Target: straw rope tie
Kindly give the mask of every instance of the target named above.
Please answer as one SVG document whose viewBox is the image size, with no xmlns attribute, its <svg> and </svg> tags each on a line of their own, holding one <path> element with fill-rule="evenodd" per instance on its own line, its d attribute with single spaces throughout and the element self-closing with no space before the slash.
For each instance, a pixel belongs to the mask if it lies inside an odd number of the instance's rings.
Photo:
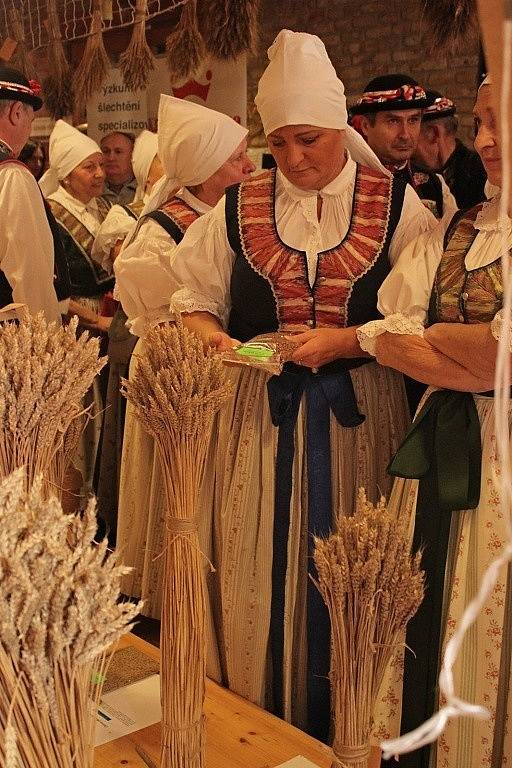
<svg viewBox="0 0 512 768">
<path fill-rule="evenodd" d="M 345 745 L 339 745 L 335 742 L 333 749 L 335 755 L 338 760 L 342 762 L 351 762 L 367 760 L 370 755 L 370 748 L 368 744 L 355 746 Z"/>
<path fill-rule="evenodd" d="M 178 727 L 168 724 L 162 722 L 162 738 L 164 744 L 169 744 L 168 740 L 173 734 L 191 731 L 201 726 L 201 730 L 200 734 L 202 738 L 206 721 L 206 717 L 203 713 L 200 718 L 189 725 Z"/>
<path fill-rule="evenodd" d="M 167 517 L 167 528 L 169 533 L 174 536 L 187 535 L 191 535 L 198 532 L 198 525 L 197 518 L 189 519 L 184 519 L 172 517 Z"/>
</svg>

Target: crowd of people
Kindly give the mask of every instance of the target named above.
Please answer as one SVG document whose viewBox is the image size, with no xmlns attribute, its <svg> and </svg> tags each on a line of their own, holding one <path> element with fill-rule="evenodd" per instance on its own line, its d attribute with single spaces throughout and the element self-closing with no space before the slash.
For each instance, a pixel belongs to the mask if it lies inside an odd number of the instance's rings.
<svg viewBox="0 0 512 768">
<path fill-rule="evenodd" d="M 403 669 L 394 667 L 383 683 L 373 721 L 376 740 L 423 723 L 438 706 L 439 656 L 486 568 L 505 541 L 505 524 L 499 511 L 492 387 L 503 300 L 498 217 L 501 178 L 501 152 L 488 78 L 475 95 L 475 151 L 457 139 L 458 121 L 454 101 L 400 73 L 372 78 L 357 102 L 347 109 L 344 88 L 318 36 L 282 30 L 268 52 L 269 62 L 259 82 L 256 104 L 276 167 L 258 173 L 247 155 L 247 130 L 222 113 L 162 94 L 156 134 L 110 134 L 97 143 L 60 119 L 50 135 L 47 169 L 44 148 L 28 141 L 33 113 L 43 105 L 37 86 L 15 70 L 0 66 L 0 200 L 6 224 L 0 231 L 0 297 L 3 306 L 17 301 L 59 323 L 76 314 L 81 328 L 99 335 L 110 364 L 89 395 L 94 410 L 76 457 L 84 494 L 96 492 L 100 517 L 133 573 L 125 576 L 124 593 L 145 600 L 144 614 L 160 618 L 166 502 L 155 447 L 119 394 L 120 379 L 136 370 L 148 327 L 173 320 L 175 313 L 209 345 L 223 352 L 260 334 L 280 330 L 294 336 L 295 352 L 279 377 L 251 367 L 230 368 L 234 394 L 217 423 L 202 491 L 201 540 L 214 571 L 208 573 L 208 674 L 231 689 L 328 743 L 331 725 L 329 674 L 330 630 L 327 612 L 312 582 L 312 535 L 329 535 L 340 515 L 352 515 L 360 486 L 374 502 L 384 493 L 395 512 L 410 522 L 412 549 L 422 548 L 427 581 L 426 599 L 409 627 Z M 490 601 L 467 639 L 455 673 L 461 697 L 487 705 L 493 717 L 487 720 L 450 723 L 437 745 L 400 758 L 406 768 L 504 767 L 511 752 L 512 576 L 504 571 Z M 456 474 L 465 464 L 452 459 L 471 453 L 469 484 Z M 418 433 L 431 453 L 418 456 Z"/>
</svg>

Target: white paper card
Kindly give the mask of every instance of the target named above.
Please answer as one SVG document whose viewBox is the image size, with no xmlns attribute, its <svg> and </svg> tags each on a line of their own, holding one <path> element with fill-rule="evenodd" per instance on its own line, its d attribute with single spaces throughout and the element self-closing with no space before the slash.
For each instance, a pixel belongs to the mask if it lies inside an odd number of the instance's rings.
<svg viewBox="0 0 512 768">
<path fill-rule="evenodd" d="M 298 756 L 290 760 L 275 767 L 277 768 L 319 768 L 316 764 L 301 756 Z"/>
<path fill-rule="evenodd" d="M 160 694 L 160 675 L 153 675 L 142 680 L 107 693 L 101 698 L 97 718 L 95 738 L 95 747 L 103 744 L 161 721 Z"/>
</svg>

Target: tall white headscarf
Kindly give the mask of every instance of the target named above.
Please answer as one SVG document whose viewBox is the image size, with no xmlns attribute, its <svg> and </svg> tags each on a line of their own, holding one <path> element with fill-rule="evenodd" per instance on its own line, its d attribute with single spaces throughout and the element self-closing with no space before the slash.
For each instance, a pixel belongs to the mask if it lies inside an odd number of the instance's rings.
<svg viewBox="0 0 512 768">
<path fill-rule="evenodd" d="M 55 125 L 50 135 L 49 144 L 49 168 L 39 182 L 43 195 L 47 197 L 58 189 L 60 181 L 68 176 L 80 163 L 93 154 L 102 152 L 97 143 L 63 120 L 58 120 Z"/>
<path fill-rule="evenodd" d="M 197 186 L 214 174 L 228 159 L 247 135 L 248 130 L 237 123 L 229 116 L 185 100 L 161 94 L 159 106 L 158 123 L 158 152 L 165 174 L 156 184 L 143 210 L 143 215 L 159 208 L 168 198 L 173 190 L 185 186 Z"/>
<path fill-rule="evenodd" d="M 133 202 L 140 202 L 144 197 L 145 188 L 150 169 L 154 159 L 158 152 L 158 139 L 157 134 L 144 129 L 135 141 L 132 156 L 132 164 L 133 170 L 137 184 L 137 187 Z"/>
<path fill-rule="evenodd" d="M 349 125 L 344 86 L 338 77 L 322 41 L 316 35 L 281 30 L 268 51 L 269 63 L 260 80 L 255 101 L 267 136 L 278 128 L 290 125 L 310 125 L 318 127 L 344 130 L 346 147 L 355 161 L 390 175 L 362 137 Z"/>
</svg>

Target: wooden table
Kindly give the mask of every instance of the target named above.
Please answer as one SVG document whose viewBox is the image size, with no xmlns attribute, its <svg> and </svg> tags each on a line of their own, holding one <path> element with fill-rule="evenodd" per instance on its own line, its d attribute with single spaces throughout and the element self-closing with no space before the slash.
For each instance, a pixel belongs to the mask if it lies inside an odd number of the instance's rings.
<svg viewBox="0 0 512 768">
<path fill-rule="evenodd" d="M 290 725 L 216 684 L 207 680 L 205 710 L 207 722 L 206 768 L 272 768 L 300 754 L 309 759 L 321 768 L 331 768 L 332 753 L 329 748 Z M 146 764 L 136 750 L 137 745 L 159 766 L 160 724 L 156 724 L 98 747 L 95 753 L 94 768 L 147 768 Z M 132 635 L 127 635 L 120 643 L 119 647 L 131 645 L 159 661 L 159 649 Z M 378 768 L 380 762 L 376 754 L 370 768 Z"/>
</svg>

